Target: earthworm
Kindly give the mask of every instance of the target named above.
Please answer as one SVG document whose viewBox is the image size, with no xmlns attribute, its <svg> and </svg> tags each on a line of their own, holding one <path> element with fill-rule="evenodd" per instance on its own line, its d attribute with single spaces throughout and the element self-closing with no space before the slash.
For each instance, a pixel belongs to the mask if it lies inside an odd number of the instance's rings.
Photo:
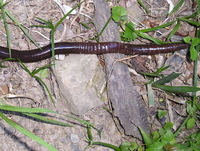
<svg viewBox="0 0 200 151">
<path fill-rule="evenodd" d="M 60 43 L 56 43 L 55 46 L 55 54 L 94 54 L 115 53 L 120 53 L 128 55 L 138 54 L 139 55 L 153 55 L 161 53 L 166 53 L 173 52 L 178 50 L 187 48 L 191 45 L 183 43 L 173 43 L 158 45 L 160 44 L 141 45 L 125 44 L 127 43 L 111 42 L 92 43 L 82 42 L 72 42 L 74 43 L 66 42 L 62 42 Z M 47 45 L 47 46 L 40 48 L 42 49 L 24 50 L 25 51 L 21 50 L 22 51 L 12 49 L 11 57 L 15 59 L 14 61 L 20 60 L 27 63 L 30 62 L 35 62 L 43 60 L 51 57 L 52 55 L 51 49 L 51 45 Z M 3 59 L 8 58 L 10 57 L 8 48 L 0 46 L 0 58 Z"/>
</svg>

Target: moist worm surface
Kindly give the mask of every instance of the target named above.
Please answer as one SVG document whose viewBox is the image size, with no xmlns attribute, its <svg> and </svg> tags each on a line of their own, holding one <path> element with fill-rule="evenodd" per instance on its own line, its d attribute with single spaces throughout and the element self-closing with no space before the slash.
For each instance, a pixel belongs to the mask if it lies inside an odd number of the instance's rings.
<svg viewBox="0 0 200 151">
<path fill-rule="evenodd" d="M 189 48 L 189 44 L 182 43 L 164 44 L 160 45 L 156 44 L 144 45 L 137 45 L 129 44 L 114 42 L 91 43 L 79 42 L 67 43 L 69 42 L 63 42 L 61 43 L 56 43 L 55 46 L 55 54 L 94 54 L 115 53 L 120 53 L 128 55 L 138 54 L 141 55 L 152 55 L 162 53 L 167 53 L 176 51 L 182 49 Z M 51 49 L 51 45 L 47 45 L 41 49 L 25 50 L 20 50 L 22 51 L 12 49 L 12 52 L 11 57 L 15 59 L 14 62 L 18 59 L 22 61 L 23 62 L 28 62 L 26 63 L 40 61 L 51 57 L 52 55 Z M 0 58 L 3 59 L 8 58 L 10 57 L 8 48 L 0 46 Z"/>
</svg>

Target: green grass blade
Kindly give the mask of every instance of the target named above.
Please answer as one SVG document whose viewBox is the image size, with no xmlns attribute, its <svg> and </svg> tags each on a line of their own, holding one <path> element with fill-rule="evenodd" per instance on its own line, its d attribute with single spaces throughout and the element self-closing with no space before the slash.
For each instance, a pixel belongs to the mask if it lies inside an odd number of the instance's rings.
<svg viewBox="0 0 200 151">
<path fill-rule="evenodd" d="M 147 14 L 150 14 L 149 10 L 148 10 L 142 2 L 141 0 L 137 0 L 140 6 L 144 9 Z"/>
<path fill-rule="evenodd" d="M 36 81 L 37 79 L 39 83 L 40 82 L 45 88 L 46 89 L 49 96 L 51 100 L 55 107 L 55 102 L 51 93 L 46 85 L 42 80 L 42 79 L 37 76 L 34 75 L 43 69 L 47 68 L 48 67 L 53 66 L 51 65 L 47 65 L 42 67 L 38 69 L 33 71 L 34 72 L 30 72 L 30 71 L 24 64 L 24 63 L 19 60 L 19 61 L 21 65 L 24 69 L 25 71 L 29 73 L 29 75 L 36 79 Z"/>
<path fill-rule="evenodd" d="M 145 151 L 163 151 L 163 147 L 168 143 L 161 141 L 162 142 L 156 141 L 158 142 L 155 142 L 146 149 Z"/>
<path fill-rule="evenodd" d="M 180 20 L 178 20 L 177 23 L 169 35 L 167 39 L 168 42 L 175 33 L 176 33 L 180 26 Z"/>
<path fill-rule="evenodd" d="M 63 126 L 74 127 L 69 124 L 64 123 L 53 120 L 51 120 L 45 117 L 41 116 L 37 114 L 23 113 L 22 114 L 38 119 L 49 123 L 57 124 Z"/>
<path fill-rule="evenodd" d="M 0 9 L 1 9 L 7 5 L 8 4 L 10 3 L 8 2 L 4 3 L 2 2 L 4 1 L 0 0 Z"/>
<path fill-rule="evenodd" d="M 42 70 L 43 70 L 50 67 L 54 65 L 55 64 L 49 64 L 51 65 L 46 65 L 39 68 L 33 71 L 31 74 L 34 75 L 41 71 Z"/>
<path fill-rule="evenodd" d="M 193 18 L 197 16 L 198 16 L 198 12 L 195 12 L 195 13 L 189 16 L 183 17 L 186 19 Z M 200 9 L 200 8 L 199 7 L 199 9 Z"/>
<path fill-rule="evenodd" d="M 25 135 L 34 140 L 51 151 L 58 151 L 58 150 L 49 144 L 47 143 L 43 140 L 32 133 L 19 125 L 6 117 L 5 115 L 0 112 L 0 117 L 10 125 Z"/>
<path fill-rule="evenodd" d="M 199 15 L 200 13 L 200 0 L 196 0 L 198 6 L 198 10 L 197 11 Z"/>
<path fill-rule="evenodd" d="M 55 102 L 52 95 L 50 91 L 46 85 L 43 81 L 42 79 L 37 76 L 32 76 L 41 83 L 45 88 L 54 106 L 55 106 Z"/>
<path fill-rule="evenodd" d="M 54 41 L 55 37 L 54 36 L 56 28 L 55 28 L 51 30 L 51 49 L 52 55 L 52 59 L 54 66 L 54 70 L 55 68 L 55 49 L 54 51 L 55 47 L 55 42 Z"/>
<path fill-rule="evenodd" d="M 112 16 L 111 16 L 106 23 L 103 28 L 99 33 L 97 36 L 96 35 L 94 39 L 98 42 L 100 41 L 98 40 L 100 36 L 101 36 L 105 29 L 108 25 L 110 22 L 112 18 Z M 91 40 L 93 40 L 92 38 Z"/>
<path fill-rule="evenodd" d="M 48 109 L 40 108 L 33 108 L 19 107 L 7 105 L 0 105 L 0 109 L 8 111 L 20 112 L 21 113 L 25 112 L 26 113 L 57 113 L 53 111 Z"/>
<path fill-rule="evenodd" d="M 7 58 L 0 61 L 0 68 L 8 68 L 10 66 L 6 66 L 2 65 L 3 62 L 8 61 L 12 61 L 17 59 L 11 58 Z"/>
<path fill-rule="evenodd" d="M 171 15 L 177 11 L 182 5 L 185 0 L 180 0 L 175 6 L 171 12 L 168 14 Z"/>
<path fill-rule="evenodd" d="M 199 27 L 200 25 L 200 23 L 195 21 L 191 20 L 181 17 L 177 19 L 180 19 L 178 20 L 184 21 L 192 25 Z"/>
<path fill-rule="evenodd" d="M 137 31 L 146 32 L 155 31 L 156 30 L 167 27 L 171 25 L 177 21 L 172 21 L 170 22 L 169 22 L 165 24 L 158 26 L 146 29 L 139 30 Z"/>
<path fill-rule="evenodd" d="M 191 92 L 195 92 L 200 91 L 200 88 L 193 87 L 187 86 L 173 86 L 159 85 L 154 85 L 155 88 L 158 88 L 163 90 L 166 91 L 177 93 L 182 93 Z"/>
<path fill-rule="evenodd" d="M 157 73 L 151 73 L 141 72 L 144 76 L 157 77 L 162 77 L 162 75 Z"/>
<path fill-rule="evenodd" d="M 153 144 L 153 140 L 143 129 L 139 127 L 139 129 L 140 131 L 146 146 L 148 147 L 149 146 L 152 144 Z"/>
<path fill-rule="evenodd" d="M 88 23 L 79 22 L 79 24 L 80 24 L 86 28 L 86 29 L 90 29 L 91 28 L 87 25 Z"/>
<path fill-rule="evenodd" d="M 158 74 L 169 68 L 171 66 L 163 66 L 158 69 L 156 70 L 158 71 L 154 72 Z"/>
<path fill-rule="evenodd" d="M 147 39 L 157 44 L 164 44 L 166 43 L 157 39 L 147 35 L 148 34 L 142 33 L 144 32 L 135 31 L 137 35 L 145 39 Z"/>
<path fill-rule="evenodd" d="M 178 76 L 182 74 L 180 73 L 176 73 L 174 72 L 169 75 L 161 79 L 156 81 L 157 82 L 152 83 L 152 86 L 158 85 L 162 85 L 171 81 L 178 77 Z"/>
<path fill-rule="evenodd" d="M 10 40 L 11 40 L 9 31 L 8 26 L 7 20 L 6 17 L 6 10 L 4 9 L 5 5 L 9 4 L 7 3 L 3 4 L 3 2 L 4 1 L 0 0 L 1 13 L 4 23 L 4 27 L 6 32 L 7 40 L 7 44 L 9 51 L 10 59 L 12 57 L 11 52 Z"/>
<path fill-rule="evenodd" d="M 31 25 L 31 27 L 38 27 L 45 28 L 49 28 L 49 26 L 45 25 Z"/>
<path fill-rule="evenodd" d="M 163 77 L 162 73 L 161 75 L 160 73 L 165 70 L 169 68 L 171 66 L 163 66 L 159 68 L 159 70 L 158 68 L 156 72 L 152 73 L 140 72 L 146 76 L 157 77 Z"/>
<path fill-rule="evenodd" d="M 181 125 L 181 127 L 180 125 L 178 129 L 173 135 L 173 137 L 177 136 L 179 133 L 183 128 L 186 124 L 187 122 L 191 117 L 191 113 L 189 113 L 189 114 Z"/>
<path fill-rule="evenodd" d="M 152 105 L 153 107 L 155 103 L 154 102 L 154 96 L 151 83 L 148 83 L 147 86 L 148 97 L 148 101 L 150 108 Z"/>
<path fill-rule="evenodd" d="M 36 18 L 45 24 L 47 25 L 32 25 L 38 27 L 42 27 L 52 29 L 54 29 L 54 26 L 51 20 L 47 21 L 41 18 L 37 17 Z"/>
<path fill-rule="evenodd" d="M 198 12 L 195 12 L 195 13 L 189 16 L 183 17 L 186 19 L 193 18 L 197 16 L 198 14 Z"/>
<path fill-rule="evenodd" d="M 91 144 L 95 145 L 99 145 L 104 146 L 110 148 L 111 148 L 117 151 L 121 151 L 122 150 L 118 147 L 114 145 L 106 143 L 100 142 L 94 142 Z"/>
<path fill-rule="evenodd" d="M 5 12 L 9 18 L 15 22 L 16 24 L 25 34 L 39 49 L 40 47 L 34 40 L 31 36 L 26 30 L 14 17 L 10 12 L 6 10 Z"/>
<path fill-rule="evenodd" d="M 85 0 L 84 0 L 78 4 L 74 7 L 66 14 L 56 23 L 55 28 L 56 30 L 58 26 L 63 22 L 65 18 L 71 14 L 71 12 L 81 5 L 84 1 L 85 3 Z"/>
<path fill-rule="evenodd" d="M 22 61 L 18 59 L 18 60 L 20 64 L 29 75 L 32 76 L 32 74 L 28 68 L 26 67 Z"/>
<path fill-rule="evenodd" d="M 159 40 L 150 36 L 149 36 L 140 30 L 136 31 L 131 25 L 132 24 L 126 24 L 127 27 L 131 30 L 133 30 L 131 31 L 137 34 L 137 35 L 145 39 L 147 39 L 154 42 L 154 43 L 159 44 L 165 44 L 165 42 Z"/>
<path fill-rule="evenodd" d="M 92 142 L 93 141 L 93 137 L 91 131 L 91 126 L 89 125 L 87 125 L 87 133 L 89 141 Z"/>
<path fill-rule="evenodd" d="M 197 57 L 196 60 L 194 62 L 194 69 L 193 73 L 194 71 L 193 76 L 193 80 L 194 78 L 193 82 L 193 86 L 196 87 L 197 87 L 198 83 L 198 64 L 199 60 Z M 193 105 L 195 105 L 195 103 L 198 108 L 197 102 L 196 104 L 197 100 L 196 92 L 193 93 L 193 97 L 192 99 Z M 197 28 L 196 31 L 196 38 L 200 38 L 200 28 Z M 195 48 L 199 54 L 200 49 L 200 45 L 196 45 L 198 46 L 195 46 Z M 200 2 L 199 0 L 199 5 L 197 6 L 200 6 Z M 200 11 L 200 8 L 199 9 Z"/>
<path fill-rule="evenodd" d="M 80 122 L 81 123 L 85 125 L 92 126 L 94 129 L 95 125 L 94 127 L 94 124 L 92 124 L 86 121 L 79 119 L 76 118 L 71 116 L 65 115 L 63 116 L 65 116 Z M 63 115 L 62 113 L 61 115 Z M 95 128 L 95 129 L 96 129 L 97 128 Z"/>
</svg>

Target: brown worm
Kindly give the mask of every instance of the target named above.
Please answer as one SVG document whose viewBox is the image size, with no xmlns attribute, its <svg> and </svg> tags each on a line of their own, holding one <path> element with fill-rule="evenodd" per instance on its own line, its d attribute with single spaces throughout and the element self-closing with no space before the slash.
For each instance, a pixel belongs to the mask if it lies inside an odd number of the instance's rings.
<svg viewBox="0 0 200 151">
<path fill-rule="evenodd" d="M 55 46 L 55 54 L 94 54 L 115 53 L 120 53 L 130 55 L 134 54 L 145 55 L 152 55 L 160 53 L 167 53 L 176 51 L 181 49 L 188 48 L 189 48 L 189 44 L 182 43 L 164 44 L 160 45 L 156 44 L 146 45 L 135 45 L 122 43 L 114 42 L 91 43 L 78 42 L 72 43 L 64 42 L 62 43 L 56 43 Z M 51 49 L 51 45 L 47 45 L 41 49 L 37 49 L 26 51 L 21 51 L 12 49 L 12 56 L 15 60 L 19 59 L 23 62 L 35 62 L 43 60 L 51 57 L 52 55 Z M 9 58 L 9 52 L 8 48 L 2 47 L 0 47 L 0 58 L 2 59 Z"/>
</svg>

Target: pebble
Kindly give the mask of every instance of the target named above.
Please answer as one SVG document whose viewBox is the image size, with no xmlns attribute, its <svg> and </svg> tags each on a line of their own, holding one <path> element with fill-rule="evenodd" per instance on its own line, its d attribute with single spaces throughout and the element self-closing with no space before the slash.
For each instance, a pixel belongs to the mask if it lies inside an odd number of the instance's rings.
<svg viewBox="0 0 200 151">
<path fill-rule="evenodd" d="M 71 138 L 72 143 L 78 143 L 80 140 L 77 134 L 71 134 L 70 140 Z"/>
<path fill-rule="evenodd" d="M 0 135 L 3 135 L 5 132 L 4 128 L 0 126 Z"/>
<path fill-rule="evenodd" d="M 72 144 L 71 147 L 72 151 L 80 151 L 80 150 L 78 146 L 74 144 Z"/>
</svg>

